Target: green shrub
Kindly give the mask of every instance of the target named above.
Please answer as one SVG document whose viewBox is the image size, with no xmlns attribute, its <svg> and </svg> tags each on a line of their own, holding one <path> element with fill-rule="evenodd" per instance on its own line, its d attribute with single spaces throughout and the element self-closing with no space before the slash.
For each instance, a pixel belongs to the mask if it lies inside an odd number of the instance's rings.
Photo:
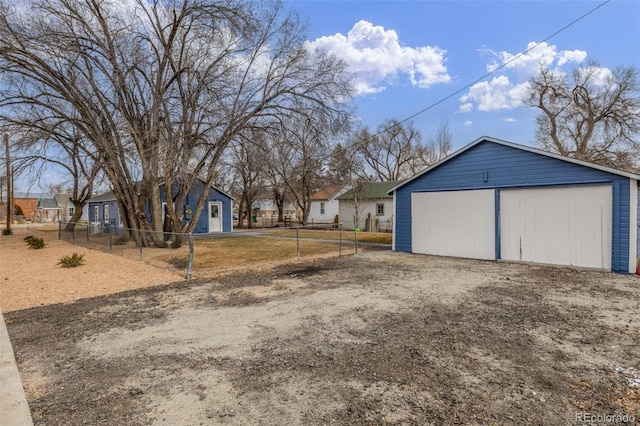
<svg viewBox="0 0 640 426">
<path fill-rule="evenodd" d="M 13 235 L 13 231 L 10 229 L 6 229 L 6 228 L 2 230 L 2 235 Z"/>
<path fill-rule="evenodd" d="M 24 238 L 24 242 L 25 240 L 29 246 L 29 248 L 34 249 L 39 249 L 44 248 L 45 244 L 44 240 L 40 237 L 29 236 Z"/>
<path fill-rule="evenodd" d="M 66 268 L 76 267 L 82 265 L 84 262 L 84 256 L 83 254 L 79 254 L 74 252 L 71 256 L 66 256 L 61 258 L 57 265 L 60 265 Z"/>
</svg>

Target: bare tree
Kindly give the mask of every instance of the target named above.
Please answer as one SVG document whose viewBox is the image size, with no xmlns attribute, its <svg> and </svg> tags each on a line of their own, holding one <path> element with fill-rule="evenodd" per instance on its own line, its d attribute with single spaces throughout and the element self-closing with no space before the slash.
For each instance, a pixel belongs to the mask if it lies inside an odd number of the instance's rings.
<svg viewBox="0 0 640 426">
<path fill-rule="evenodd" d="M 264 146 L 265 141 L 262 133 L 251 132 L 244 138 L 232 147 L 232 169 L 235 176 L 235 193 L 239 195 L 238 227 L 242 227 L 245 217 L 248 223 L 248 228 L 253 228 L 253 223 L 251 217 L 253 204 L 259 194 L 264 191 L 267 186 L 267 164 Z"/>
<path fill-rule="evenodd" d="M 541 112 L 536 118 L 537 128 L 536 139 L 542 148 L 566 156 L 619 168 L 627 168 L 633 165 L 632 157 L 636 161 L 639 145 L 638 138 L 640 131 L 640 83 L 638 79 L 638 70 L 632 67 L 620 67 L 612 71 L 602 68 L 594 61 L 572 71 L 570 80 L 565 74 L 549 69 L 541 69 L 538 75 L 530 81 L 528 104 Z"/>
<path fill-rule="evenodd" d="M 271 150 L 268 146 L 266 147 L 267 163 L 266 171 L 271 193 L 277 208 L 277 222 L 284 222 L 284 209 L 285 205 L 290 198 L 290 192 L 287 187 L 284 176 L 287 175 L 290 168 L 290 164 L 286 163 L 286 156 L 282 156 L 282 152 L 278 150 Z M 288 170 L 284 174 L 280 170 Z M 281 162 L 284 158 L 285 162 L 281 164 Z"/>
<path fill-rule="evenodd" d="M 417 173 L 426 167 L 434 164 L 443 159 L 450 154 L 452 150 L 453 138 L 449 129 L 448 120 L 441 121 L 435 134 L 429 137 L 426 145 L 418 145 L 414 156 L 408 164 L 410 173 L 412 175 Z"/>
<path fill-rule="evenodd" d="M 372 172 L 375 180 L 384 181 L 394 181 L 407 174 L 410 163 L 414 157 L 415 149 L 420 143 L 421 139 L 420 132 L 410 123 L 406 126 L 395 120 L 388 120 L 379 126 L 376 135 L 369 135 L 365 129 L 360 133 L 359 137 L 363 142 L 358 146 L 364 162 Z"/>
<path fill-rule="evenodd" d="M 321 181 L 329 152 L 328 148 L 327 135 L 330 131 L 324 128 L 320 122 L 310 118 L 302 122 L 291 122 L 283 131 L 282 135 L 273 137 L 271 141 L 272 162 L 270 166 L 289 191 L 296 205 L 303 213 L 301 220 L 302 224 L 307 224 L 310 211 L 311 195 L 318 190 L 321 185 Z"/>
<path fill-rule="evenodd" d="M 28 11 L 11 7 L 8 0 L 0 0 L 0 70 L 12 80 L 0 98 L 0 106 L 10 106 L 19 115 L 21 106 L 44 107 L 52 102 L 69 105 L 56 112 L 91 142 L 117 197 L 125 224 L 137 228 L 162 230 L 160 183 L 164 184 L 174 203 L 167 203 L 170 219 L 184 232 L 192 231 L 205 204 L 210 186 L 216 179 L 219 160 L 231 142 L 246 129 L 273 127 L 286 118 L 308 117 L 320 111 L 335 121 L 344 121 L 348 113 L 342 102 L 350 96 L 351 85 L 343 63 L 322 52 L 311 55 L 306 49 L 299 17 L 276 2 L 251 3 L 231 0 L 223 2 L 208 0 L 137 0 L 125 3 L 90 0 L 33 0 Z M 183 221 L 178 211 L 190 189 L 202 181 L 205 190 L 196 202 L 193 221 Z M 75 111 L 72 117 L 64 111 Z"/>
<path fill-rule="evenodd" d="M 357 162 L 353 164 L 353 170 L 360 179 L 378 181 L 393 181 L 408 177 L 425 167 L 438 161 L 450 153 L 452 144 L 452 138 L 446 120 L 442 121 L 435 136 L 430 137 L 427 145 L 423 144 L 420 131 L 415 128 L 412 123 L 401 123 L 395 120 L 386 120 L 373 135 L 365 128 L 357 132 L 351 144 L 357 151 L 356 159 L 360 161 L 360 168 Z"/>
<path fill-rule="evenodd" d="M 102 182 L 101 164 L 95 160 L 95 154 L 87 150 L 93 147 L 86 141 L 78 131 L 66 121 L 58 122 L 37 115 L 41 111 L 35 110 L 36 116 L 27 118 L 23 117 L 21 122 L 14 122 L 12 128 L 16 131 L 20 130 L 20 137 L 15 140 L 14 145 L 21 154 L 14 159 L 20 163 L 22 168 L 36 174 L 34 181 L 40 180 L 39 175 L 50 166 L 66 171 L 70 195 L 69 200 L 74 206 L 74 212 L 65 229 L 70 232 L 81 218 L 83 209 L 93 195 L 93 189 Z M 61 193 L 61 185 L 57 185 L 50 190 Z"/>
</svg>

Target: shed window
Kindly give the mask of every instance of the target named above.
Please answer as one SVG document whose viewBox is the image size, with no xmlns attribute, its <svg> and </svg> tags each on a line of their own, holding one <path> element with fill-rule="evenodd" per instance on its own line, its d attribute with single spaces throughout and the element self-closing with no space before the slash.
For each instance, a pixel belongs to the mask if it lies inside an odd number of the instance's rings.
<svg viewBox="0 0 640 426">
<path fill-rule="evenodd" d="M 384 208 L 384 203 L 377 203 L 376 206 L 376 215 L 379 216 L 383 216 L 385 215 Z"/>
<path fill-rule="evenodd" d="M 320 204 L 320 214 L 324 215 L 325 213 L 325 204 L 326 203 L 322 202 Z"/>
<path fill-rule="evenodd" d="M 68 207 L 68 216 L 73 216 L 74 212 L 75 212 L 75 208 L 73 207 Z"/>
<path fill-rule="evenodd" d="M 109 205 L 105 205 L 104 208 L 104 223 L 108 223 L 109 219 Z"/>
<path fill-rule="evenodd" d="M 100 220 L 99 215 L 99 206 L 94 206 L 94 219 L 93 217 L 94 222 L 98 222 Z"/>
</svg>

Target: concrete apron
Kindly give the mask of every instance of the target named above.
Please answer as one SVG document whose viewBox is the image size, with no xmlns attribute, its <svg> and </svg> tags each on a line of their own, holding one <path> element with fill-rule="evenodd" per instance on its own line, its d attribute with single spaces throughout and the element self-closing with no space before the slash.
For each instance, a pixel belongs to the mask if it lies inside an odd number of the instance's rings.
<svg viewBox="0 0 640 426">
<path fill-rule="evenodd" d="M 5 322 L 0 309 L 0 426 L 33 426 L 33 422 L 16 363 L 14 352 L 9 337 Z"/>
</svg>

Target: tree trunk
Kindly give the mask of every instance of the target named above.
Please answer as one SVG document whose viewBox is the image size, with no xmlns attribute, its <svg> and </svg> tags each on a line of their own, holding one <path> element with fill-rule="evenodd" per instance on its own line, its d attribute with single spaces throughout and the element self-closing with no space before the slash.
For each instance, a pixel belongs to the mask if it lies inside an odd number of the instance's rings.
<svg viewBox="0 0 640 426">
<path fill-rule="evenodd" d="M 77 201 L 73 200 L 74 208 L 74 212 L 71 218 L 67 223 L 65 227 L 65 231 L 68 232 L 72 232 L 74 229 L 78 221 L 81 219 L 84 205 L 82 202 Z"/>
</svg>

